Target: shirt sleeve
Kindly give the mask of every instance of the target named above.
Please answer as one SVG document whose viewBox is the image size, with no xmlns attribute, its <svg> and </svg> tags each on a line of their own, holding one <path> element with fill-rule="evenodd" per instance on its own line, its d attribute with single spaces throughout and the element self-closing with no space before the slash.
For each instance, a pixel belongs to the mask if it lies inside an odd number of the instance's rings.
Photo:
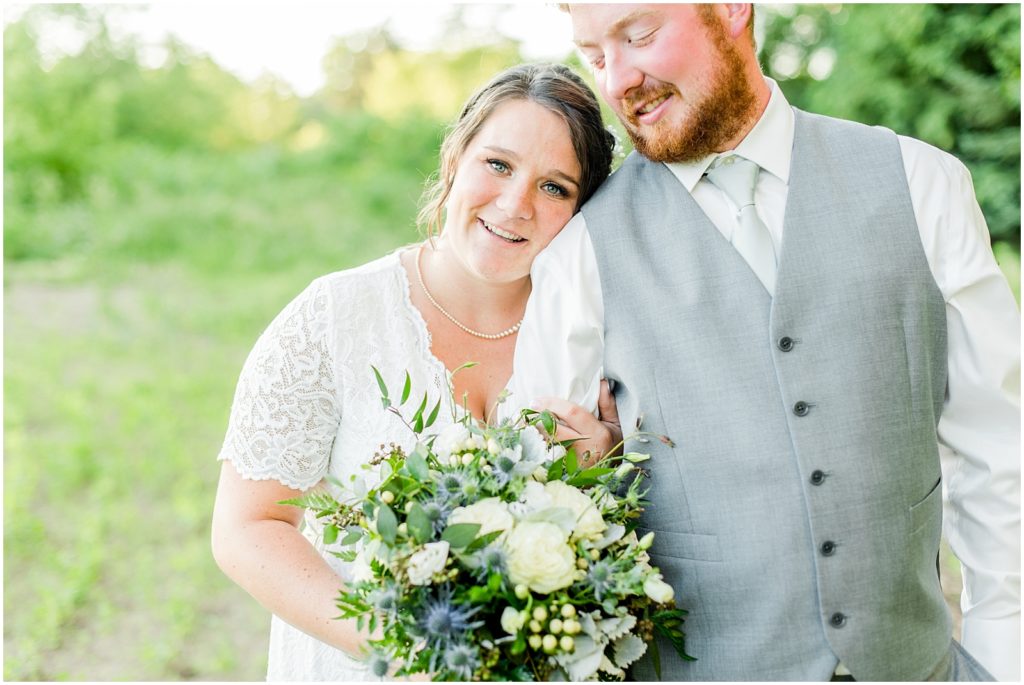
<svg viewBox="0 0 1024 685">
<path fill-rule="evenodd" d="M 260 337 L 245 362 L 237 386 L 226 435 L 218 460 L 230 460 L 242 477 L 254 480 L 274 479 L 292 488 L 305 490 L 319 482 L 327 470 L 334 441 L 341 418 L 331 344 L 330 291 L 323 279 L 317 279 L 277 316 Z"/>
<path fill-rule="evenodd" d="M 1020 565 L 1021 559 L 1020 492 L 1020 314 L 1009 287 L 994 258 L 986 224 L 977 202 L 969 172 L 956 158 L 914 139 L 900 138 L 913 205 L 929 264 L 946 303 L 948 346 L 947 399 L 938 427 L 944 484 L 944 534 L 962 566 L 964 586 L 961 601 L 963 615 L 962 642 L 966 649 L 999 680 L 1020 680 Z"/>
<path fill-rule="evenodd" d="M 559 397 L 579 404 L 595 413 L 603 370 L 604 308 L 596 259 L 583 215 L 579 212 L 535 259 L 531 269 L 532 290 L 517 339 L 513 367 L 511 401 L 521 407 L 527 407 L 538 397 Z"/>
</svg>

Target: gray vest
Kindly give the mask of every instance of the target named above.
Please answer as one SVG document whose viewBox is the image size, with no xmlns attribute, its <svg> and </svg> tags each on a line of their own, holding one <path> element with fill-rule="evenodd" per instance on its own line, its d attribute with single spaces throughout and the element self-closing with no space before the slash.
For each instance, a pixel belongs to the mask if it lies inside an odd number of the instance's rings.
<svg viewBox="0 0 1024 685">
<path fill-rule="evenodd" d="M 687 610 L 687 648 L 698 661 L 682 662 L 666 642 L 659 643 L 665 680 L 827 680 L 840 659 L 859 680 L 918 680 L 929 674 L 950 647 L 951 623 L 936 573 L 941 526 L 941 486 L 936 431 L 946 385 L 945 304 L 928 266 L 913 213 L 898 141 L 891 132 L 797 111 L 792 166 L 775 298 L 771 298 L 746 264 L 666 167 L 633 154 L 582 210 L 598 257 L 605 308 L 607 376 L 616 380 L 620 416 L 675 441 L 672 448 L 655 441 L 630 447 L 651 453 L 649 506 L 641 526 L 657 532 L 651 556 L 677 590 L 677 604 Z M 632 676 L 655 679 L 646 658 Z"/>
</svg>

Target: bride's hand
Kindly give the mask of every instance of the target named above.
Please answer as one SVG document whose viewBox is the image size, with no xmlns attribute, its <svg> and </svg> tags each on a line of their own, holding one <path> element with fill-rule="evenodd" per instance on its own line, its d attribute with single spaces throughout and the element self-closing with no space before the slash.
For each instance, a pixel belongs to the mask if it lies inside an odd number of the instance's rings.
<svg viewBox="0 0 1024 685">
<path fill-rule="evenodd" d="M 602 380 L 598 400 L 599 417 L 595 417 L 580 405 L 559 398 L 547 397 L 537 398 L 532 407 L 539 411 L 547 411 L 555 415 L 557 422 L 555 438 L 559 440 L 578 439 L 574 446 L 582 466 L 587 467 L 591 466 L 614 447 L 618 446 L 622 439 L 622 432 L 615 402 L 607 380 Z"/>
</svg>

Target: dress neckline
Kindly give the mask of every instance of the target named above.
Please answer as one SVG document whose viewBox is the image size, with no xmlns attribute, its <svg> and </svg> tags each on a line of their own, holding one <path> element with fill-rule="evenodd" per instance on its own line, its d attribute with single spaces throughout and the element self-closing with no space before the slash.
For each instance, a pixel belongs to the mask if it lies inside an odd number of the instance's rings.
<svg viewBox="0 0 1024 685">
<path fill-rule="evenodd" d="M 419 249 L 422 243 L 400 247 L 389 255 L 393 258 L 403 305 L 417 334 L 417 347 L 437 375 L 445 380 L 445 386 L 441 390 L 446 405 L 454 408 L 457 418 L 461 418 L 468 412 L 463 406 L 455 402 L 448 390 L 452 385 L 452 373 L 445 364 L 432 352 L 432 335 L 421 311 L 413 304 L 411 294 L 412 284 L 401 258 L 404 253 Z M 508 400 L 498 406 L 495 412 L 494 420 L 499 421 L 507 416 L 509 404 Z M 511 374 L 503 389 L 508 392 L 513 383 Z"/>
</svg>

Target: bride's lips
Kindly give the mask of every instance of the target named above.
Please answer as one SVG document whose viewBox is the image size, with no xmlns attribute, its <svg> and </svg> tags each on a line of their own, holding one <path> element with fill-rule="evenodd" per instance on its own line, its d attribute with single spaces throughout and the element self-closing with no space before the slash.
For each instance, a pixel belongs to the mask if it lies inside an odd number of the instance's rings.
<svg viewBox="0 0 1024 685">
<path fill-rule="evenodd" d="M 527 239 L 513 232 L 479 218 L 478 219 L 479 224 L 489 233 L 499 239 L 509 244 L 520 244 L 528 242 Z"/>
</svg>

